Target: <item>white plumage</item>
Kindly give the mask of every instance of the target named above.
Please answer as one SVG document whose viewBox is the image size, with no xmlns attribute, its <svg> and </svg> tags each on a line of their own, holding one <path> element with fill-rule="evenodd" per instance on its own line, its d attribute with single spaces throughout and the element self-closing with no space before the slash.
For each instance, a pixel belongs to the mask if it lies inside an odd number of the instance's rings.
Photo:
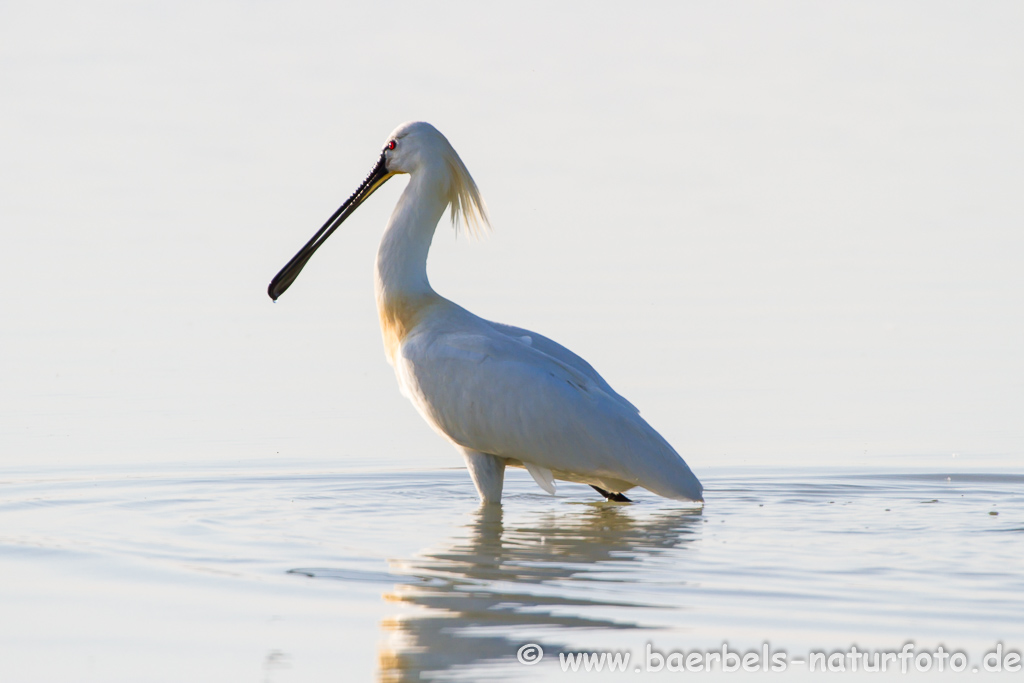
<svg viewBox="0 0 1024 683">
<path fill-rule="evenodd" d="M 376 294 L 386 354 L 396 373 L 401 390 L 427 422 L 461 451 L 483 503 L 500 502 L 505 466 L 524 466 L 543 489 L 554 494 L 556 479 L 587 483 L 613 498 L 636 485 L 668 498 L 702 501 L 702 486 L 681 457 L 585 360 L 550 339 L 527 330 L 487 321 L 435 293 L 426 276 L 426 260 L 434 231 L 445 209 L 451 206 L 453 223 L 460 217 L 471 230 L 486 222 L 486 210 L 471 176 L 447 140 L 430 123 L 405 123 L 393 132 L 376 166 L 366 181 L 270 284 L 270 294 L 275 300 L 294 279 L 317 246 L 372 192 L 395 173 L 409 173 L 410 179 L 388 223 L 377 255 Z"/>
</svg>

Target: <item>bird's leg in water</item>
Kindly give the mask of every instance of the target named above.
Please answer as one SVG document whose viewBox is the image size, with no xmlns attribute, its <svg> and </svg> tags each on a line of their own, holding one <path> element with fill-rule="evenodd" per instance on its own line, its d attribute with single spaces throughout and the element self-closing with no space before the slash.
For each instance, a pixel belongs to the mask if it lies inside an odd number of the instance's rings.
<svg viewBox="0 0 1024 683">
<path fill-rule="evenodd" d="M 496 456 L 460 447 L 464 457 L 471 476 L 475 485 L 482 504 L 500 503 L 501 499 L 505 466 L 505 460 Z"/>
<path fill-rule="evenodd" d="M 630 499 L 621 493 L 610 492 L 597 486 L 592 485 L 590 486 L 594 489 L 608 500 L 615 502 L 632 502 Z"/>
</svg>

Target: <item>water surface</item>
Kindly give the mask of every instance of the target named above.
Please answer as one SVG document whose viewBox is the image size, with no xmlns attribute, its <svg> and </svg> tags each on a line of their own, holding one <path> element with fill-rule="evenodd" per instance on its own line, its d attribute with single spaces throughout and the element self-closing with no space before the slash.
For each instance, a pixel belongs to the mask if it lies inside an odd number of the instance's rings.
<svg viewBox="0 0 1024 683">
<path fill-rule="evenodd" d="M 660 652 L 718 649 L 786 651 L 793 660 L 811 650 L 898 649 L 911 640 L 919 651 L 941 646 L 967 652 L 974 667 L 997 642 L 1020 651 L 1024 631 L 1024 474 L 723 470 L 705 475 L 707 503 L 702 509 L 638 493 L 634 504 L 601 503 L 587 487 L 563 484 L 554 498 L 540 491 L 523 472 L 511 472 L 502 509 L 480 511 L 465 470 L 349 471 L 282 464 L 161 471 L 102 468 L 41 474 L 20 470 L 0 474 L 0 589 L 0 681 L 122 681 L 556 680 L 564 677 L 557 653 L 614 650 L 642 658 L 648 645 Z M 523 666 L 515 655 L 527 643 L 542 646 L 546 657 L 536 666 Z"/>
</svg>

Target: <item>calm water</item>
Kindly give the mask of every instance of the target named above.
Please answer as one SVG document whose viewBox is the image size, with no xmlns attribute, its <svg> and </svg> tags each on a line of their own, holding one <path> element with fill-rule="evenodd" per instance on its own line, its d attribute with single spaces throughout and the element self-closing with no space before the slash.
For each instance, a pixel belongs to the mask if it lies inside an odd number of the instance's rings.
<svg viewBox="0 0 1024 683">
<path fill-rule="evenodd" d="M 920 650 L 941 645 L 970 654 L 972 667 L 998 642 L 1019 650 L 1024 640 L 1024 475 L 723 471 L 706 475 L 708 503 L 701 511 L 640 494 L 632 506 L 598 502 L 587 487 L 563 483 L 556 498 L 545 495 L 521 472 L 510 473 L 504 510 L 480 512 L 464 470 L 361 472 L 260 465 L 144 473 L 115 468 L 46 473 L 7 472 L 0 481 L 0 588 L 4 617 L 0 624 L 0 681 L 143 681 L 556 680 L 564 677 L 557 652 L 616 650 L 642 657 L 648 644 L 658 652 L 715 648 L 782 651 L 795 660 L 811 650 L 846 651 L 851 645 L 897 651 L 909 639 Z M 539 666 L 521 666 L 515 654 L 527 642 L 542 646 L 546 654 Z"/>
<path fill-rule="evenodd" d="M 624 650 L 643 666 L 648 644 L 659 653 L 713 649 L 784 651 L 790 660 L 857 647 L 894 652 L 912 640 L 918 652 L 939 646 L 967 653 L 974 668 L 997 643 L 1020 651 L 1024 634 L 1024 474 L 982 474 L 724 470 L 705 474 L 707 505 L 697 510 L 640 493 L 632 505 L 602 503 L 586 487 L 562 484 L 557 497 L 546 496 L 522 472 L 511 472 L 502 511 L 480 512 L 464 470 L 365 472 L 265 465 L 165 471 L 112 469 L 0 475 L 0 681 L 163 681 L 562 680 L 558 652 Z M 546 652 L 539 665 L 523 666 L 515 656 L 529 642 Z M 591 673 L 580 677 L 615 680 L 615 675 Z"/>
</svg>

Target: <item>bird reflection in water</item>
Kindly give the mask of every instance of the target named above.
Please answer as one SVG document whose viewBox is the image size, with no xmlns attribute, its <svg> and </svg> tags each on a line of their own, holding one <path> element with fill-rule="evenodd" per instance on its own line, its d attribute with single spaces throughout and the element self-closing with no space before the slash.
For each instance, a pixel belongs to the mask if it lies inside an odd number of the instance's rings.
<svg viewBox="0 0 1024 683">
<path fill-rule="evenodd" d="M 663 510 L 641 519 L 636 506 L 584 505 L 581 512 L 548 514 L 525 523 L 505 526 L 500 506 L 483 506 L 467 526 L 468 536 L 439 551 L 429 551 L 406 563 L 397 563 L 393 570 L 411 579 L 398 585 L 385 599 L 427 609 L 382 621 L 386 642 L 379 654 L 379 679 L 385 683 L 419 680 L 455 670 L 468 671 L 514 659 L 518 648 L 526 642 L 541 644 L 549 654 L 559 650 L 558 633 L 563 629 L 645 629 L 636 620 L 607 618 L 617 608 L 651 608 L 657 606 L 616 599 L 615 583 L 635 582 L 641 561 L 682 547 L 697 536 L 701 510 Z"/>
</svg>

